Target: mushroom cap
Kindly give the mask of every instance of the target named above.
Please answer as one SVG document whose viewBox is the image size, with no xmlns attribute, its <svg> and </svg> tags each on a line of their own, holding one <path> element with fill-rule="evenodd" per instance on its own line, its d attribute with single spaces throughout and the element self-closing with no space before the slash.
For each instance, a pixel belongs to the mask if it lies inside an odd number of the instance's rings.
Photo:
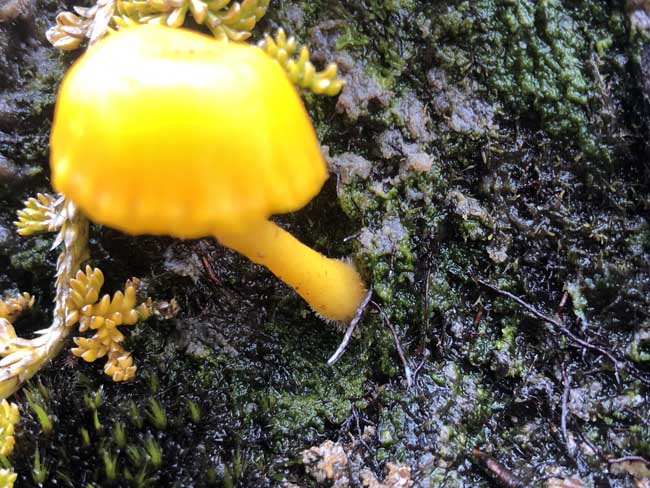
<svg viewBox="0 0 650 488">
<path fill-rule="evenodd" d="M 51 136 L 51 165 L 53 186 L 77 204 L 92 220 L 135 234 L 168 234 L 180 237 L 199 237 L 222 232 L 243 232 L 248 225 L 274 214 L 300 209 L 318 193 L 328 175 L 314 131 L 298 93 L 278 63 L 256 47 L 246 44 L 219 41 L 195 32 L 159 26 L 143 26 L 112 33 L 91 48 L 71 67 L 60 87 Z"/>
</svg>

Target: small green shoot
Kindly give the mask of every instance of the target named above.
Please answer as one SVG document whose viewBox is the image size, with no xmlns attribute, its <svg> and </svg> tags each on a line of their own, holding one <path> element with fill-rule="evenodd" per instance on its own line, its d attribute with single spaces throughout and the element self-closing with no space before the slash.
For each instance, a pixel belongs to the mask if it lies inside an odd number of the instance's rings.
<svg viewBox="0 0 650 488">
<path fill-rule="evenodd" d="M 138 407 L 132 399 L 129 403 L 129 410 L 128 414 L 131 422 L 136 429 L 140 430 L 143 428 L 144 422 L 143 418 Z"/>
<path fill-rule="evenodd" d="M 217 483 L 217 471 L 215 467 L 216 466 L 211 466 L 207 469 L 206 476 L 206 481 L 207 485 L 212 486 L 216 485 Z"/>
<path fill-rule="evenodd" d="M 111 483 L 117 479 L 118 469 L 118 454 L 112 454 L 107 450 L 102 450 L 102 456 L 105 472 L 106 477 Z"/>
<path fill-rule="evenodd" d="M 29 406 L 36 416 L 41 426 L 43 433 L 48 436 L 52 434 L 53 430 L 53 424 L 51 419 L 47 412 L 45 402 L 41 395 L 31 388 L 27 388 L 25 391 L 27 401 Z"/>
<path fill-rule="evenodd" d="M 159 391 L 160 381 L 158 375 L 154 372 L 153 372 L 148 375 L 147 382 L 149 390 L 151 394 L 155 394 Z"/>
<path fill-rule="evenodd" d="M 145 450 L 154 469 L 157 470 L 162 466 L 163 456 L 163 452 L 161 447 L 153 437 L 149 437 L 145 443 Z"/>
<path fill-rule="evenodd" d="M 127 437 L 124 423 L 120 421 L 117 421 L 114 426 L 113 433 L 113 440 L 116 446 L 121 449 L 125 448 L 127 440 Z"/>
<path fill-rule="evenodd" d="M 130 463 L 135 467 L 138 468 L 142 467 L 144 463 L 144 456 L 140 448 L 136 446 L 131 445 L 126 448 L 126 453 Z"/>
<path fill-rule="evenodd" d="M 34 482 L 38 485 L 43 485 L 48 477 L 49 471 L 49 467 L 44 458 L 42 461 L 38 446 L 35 451 L 31 473 L 32 478 Z"/>
<path fill-rule="evenodd" d="M 36 385 L 41 395 L 45 402 L 49 402 L 50 398 L 50 393 L 47 387 L 39 380 Z"/>
<path fill-rule="evenodd" d="M 187 406 L 191 422 L 194 424 L 198 425 L 201 419 L 201 411 L 199 405 L 191 399 L 187 401 Z"/>
<path fill-rule="evenodd" d="M 100 432 L 103 430 L 103 426 L 100 421 L 98 409 L 100 408 L 103 403 L 103 390 L 101 387 L 93 394 L 84 394 L 84 401 L 86 408 L 92 412 L 93 420 L 93 425 L 96 432 Z"/>
<path fill-rule="evenodd" d="M 100 408 L 103 403 L 103 388 L 100 387 L 93 395 L 89 394 L 84 394 L 84 402 L 86 406 L 89 410 L 94 411 Z"/>
<path fill-rule="evenodd" d="M 235 484 L 234 486 L 233 478 L 231 474 L 230 470 L 227 466 L 224 468 L 223 483 L 223 487 L 226 488 L 234 488 Z"/>
<path fill-rule="evenodd" d="M 82 443 L 83 447 L 90 447 L 91 443 L 89 432 L 84 426 L 80 430 L 82 441 Z"/>
<path fill-rule="evenodd" d="M 126 467 L 124 470 L 124 478 L 129 484 L 133 488 L 146 488 L 154 485 L 155 479 L 151 477 L 149 477 L 146 466 L 141 469 L 135 475 L 130 472 Z"/>
<path fill-rule="evenodd" d="M 168 422 L 167 416 L 163 406 L 157 399 L 151 398 L 149 402 L 149 406 L 146 410 L 146 414 L 149 420 L 154 427 L 159 430 L 165 430 L 167 426 Z"/>
</svg>

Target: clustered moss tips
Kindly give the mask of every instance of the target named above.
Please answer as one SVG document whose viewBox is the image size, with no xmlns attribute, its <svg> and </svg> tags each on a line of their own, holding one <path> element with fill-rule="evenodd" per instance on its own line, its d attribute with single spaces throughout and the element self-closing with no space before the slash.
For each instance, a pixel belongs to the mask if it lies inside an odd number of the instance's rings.
<svg viewBox="0 0 650 488">
<path fill-rule="evenodd" d="M 157 24 L 175 28 L 182 27 L 189 12 L 197 24 L 205 25 L 218 40 L 242 42 L 249 38 L 252 30 L 267 11 L 270 0 L 244 0 L 240 3 L 229 0 L 98 0 L 92 8 L 74 7 L 75 12 L 60 12 L 56 18 L 57 24 L 47 31 L 46 37 L 57 49 L 72 50 L 79 48 L 85 39 L 91 45 L 106 34 L 114 30 L 142 24 Z M 259 45 L 268 55 L 278 61 L 294 84 L 313 93 L 334 96 L 340 92 L 345 82 L 337 74 L 337 64 L 331 63 L 323 70 L 317 71 L 311 61 L 308 48 L 299 44 L 294 37 L 287 37 L 283 29 L 279 29 L 274 37 L 267 34 Z"/>
<path fill-rule="evenodd" d="M 15 392 L 49 360 L 53 358 L 60 350 L 75 324 L 79 323 L 81 332 L 94 329 L 95 335 L 89 338 L 75 337 L 76 348 L 72 352 L 87 361 L 93 361 L 99 357 L 108 356 L 104 371 L 116 381 L 125 381 L 133 378 L 136 370 L 132 357 L 123 347 L 124 336 L 117 327 L 123 325 L 132 325 L 147 318 L 152 314 L 153 302 L 149 299 L 137 304 L 136 292 L 140 281 L 133 279 L 127 282 L 124 291 L 116 292 L 112 299 L 108 294 L 99 301 L 99 292 L 105 280 L 101 270 L 87 266 L 85 271 L 79 271 L 81 262 L 89 257 L 87 245 L 88 222 L 72 202 L 59 195 L 40 194 L 35 198 L 31 198 L 25 202 L 25 208 L 17 213 L 19 218 L 15 223 L 20 234 L 26 235 L 57 230 L 57 236 L 51 248 L 60 246 L 62 250 L 57 260 L 55 305 L 52 324 L 47 328 L 36 332 L 36 337 L 29 339 L 19 338 L 12 324 L 19 314 L 33 305 L 34 299 L 27 293 L 10 295 L 0 300 L 0 399 L 6 398 Z M 155 312 L 163 318 L 170 318 L 177 313 L 178 307 L 175 301 L 160 303 L 160 309 Z"/>
<path fill-rule="evenodd" d="M 109 355 L 103 371 L 115 381 L 127 381 L 133 378 L 137 369 L 130 354 L 122 346 L 125 337 L 117 327 L 124 325 L 132 325 L 151 316 L 152 300 L 148 299 L 137 305 L 137 288 L 140 282 L 135 279 L 127 281 L 124 291 L 118 291 L 111 297 L 107 293 L 99 300 L 99 292 L 104 281 L 101 270 L 87 266 L 84 272 L 80 270 L 70 282 L 71 291 L 68 300 L 68 312 L 65 325 L 69 327 L 79 322 L 79 332 L 96 331 L 91 338 L 79 337 L 72 338 L 76 346 L 70 352 L 88 362 Z"/>
<path fill-rule="evenodd" d="M 0 360 L 0 399 L 8 397 L 21 387 L 23 383 L 35 374 L 45 363 L 59 352 L 69 329 L 64 325 L 65 305 L 69 291 L 69 279 L 88 255 L 87 248 L 87 221 L 77 210 L 74 204 L 66 200 L 60 195 L 39 195 L 25 202 L 25 209 L 19 212 L 19 220 L 15 223 L 18 228 L 18 232 L 24 235 L 57 230 L 57 236 L 51 248 L 61 246 L 62 250 L 57 260 L 55 309 L 52 324 L 48 328 L 37 331 L 33 339 L 25 339 L 17 336 L 12 323 L 14 316 L 10 313 L 0 319 L 0 356 L 4 359 Z M 14 300 L 10 308 L 13 312 L 22 311 L 31 300 L 22 294 L 24 306 Z"/>
<path fill-rule="evenodd" d="M 47 462 L 44 455 L 42 457 L 40 449 L 37 446 L 34 453 L 31 475 L 32 479 L 38 486 L 42 486 L 48 478 L 49 472 L 50 474 L 51 464 Z"/>
<path fill-rule="evenodd" d="M 76 14 L 69 12 L 62 12 L 57 15 L 56 20 L 57 24 L 49 29 L 46 33 L 47 40 L 56 48 L 62 50 L 73 50 L 79 48 L 84 40 L 88 40 L 89 44 L 92 44 L 105 35 L 109 28 L 109 24 L 114 14 L 115 8 L 115 0 L 98 0 L 96 4 L 90 8 L 74 7 Z"/>
<path fill-rule="evenodd" d="M 28 293 L 16 293 L 8 295 L 3 299 L 0 298 L 0 319 L 4 319 L 11 323 L 12 323 L 25 311 L 33 306 L 35 299 Z"/>
<path fill-rule="evenodd" d="M 117 27 L 125 27 L 134 23 L 141 24 L 158 24 L 173 27 L 181 27 L 189 11 L 197 24 L 206 25 L 218 40 L 244 41 L 250 37 L 252 29 L 265 14 L 269 4 L 269 0 L 245 0 L 241 3 L 227 0 L 118 0 L 116 7 L 116 17 L 112 20 Z"/>
<path fill-rule="evenodd" d="M 90 45 L 112 30 L 140 24 L 158 24 L 176 28 L 182 26 L 189 11 L 197 25 L 205 25 L 218 40 L 240 42 L 249 38 L 252 30 L 267 11 L 270 0 L 245 0 L 241 2 L 226 0 L 100 0 L 91 8 L 73 7 L 76 13 L 62 12 L 57 15 L 57 24 L 48 30 L 46 36 L 53 46 L 62 50 L 78 49 L 86 38 Z M 344 83 L 342 78 L 337 77 L 337 65 L 331 64 L 321 71 L 317 71 L 310 60 L 308 47 L 300 45 L 294 37 L 287 37 L 283 29 L 279 29 L 274 37 L 267 34 L 259 45 L 266 53 L 278 61 L 294 83 L 317 94 L 333 96 L 339 93 Z"/>
<path fill-rule="evenodd" d="M 84 39 L 93 19 L 75 15 L 71 12 L 62 12 L 57 15 L 56 20 L 57 24 L 46 32 L 46 36 L 50 43 L 56 48 L 62 50 L 73 50 L 78 48 Z"/>
<path fill-rule="evenodd" d="M 10 469 L 0 468 L 0 487 L 7 488 L 11 488 L 17 478 L 17 474 Z"/>
<path fill-rule="evenodd" d="M 12 488 L 17 476 L 6 459 L 13 451 L 15 443 L 14 434 L 15 425 L 21 420 L 17 404 L 10 403 L 3 399 L 0 403 L 0 455 L 3 467 L 0 470 L 0 487 L 5 488 Z"/>
<path fill-rule="evenodd" d="M 21 380 L 13 373 L 21 371 L 25 374 L 29 369 L 30 362 L 39 360 L 40 355 L 39 346 L 48 339 L 44 334 L 30 340 L 24 340 L 17 336 L 13 324 L 20 314 L 34 305 L 34 298 L 27 293 L 21 294 L 17 293 L 0 300 L 0 358 L 3 358 L 0 362 L 0 398 L 5 398 L 14 391 L 16 382 Z"/>
<path fill-rule="evenodd" d="M 197 24 L 206 25 L 217 39 L 225 41 L 243 41 L 249 38 L 252 30 L 260 19 L 265 15 L 270 0 L 245 0 L 239 3 L 228 0 L 100 0 L 91 8 L 74 7 L 76 14 L 71 12 L 60 12 L 56 18 L 57 24 L 49 29 L 46 34 L 47 38 L 55 48 L 63 50 L 73 50 L 79 48 L 85 39 L 90 45 L 112 30 L 140 24 L 158 24 L 173 27 L 180 27 L 185 21 L 188 11 Z"/>
<path fill-rule="evenodd" d="M 59 229 L 62 222 L 59 216 L 59 208 L 62 200 L 52 195 L 39 193 L 36 197 L 29 198 L 25 203 L 25 207 L 17 213 L 19 219 L 15 223 L 18 229 L 18 234 L 24 236 L 46 232 L 53 232 Z"/>
<path fill-rule="evenodd" d="M 267 34 L 258 45 L 262 49 L 282 66 L 293 83 L 302 88 L 307 89 L 316 94 L 322 94 L 334 96 L 340 92 L 345 82 L 342 78 L 337 77 L 337 66 L 333 63 L 329 65 L 322 71 L 317 71 L 311 62 L 308 48 L 300 45 L 293 36 L 287 38 L 284 30 L 279 28 L 275 37 Z"/>
<path fill-rule="evenodd" d="M 82 310 L 88 310 L 84 307 L 94 304 L 99 299 L 99 292 L 104 282 L 104 277 L 102 271 L 98 268 L 93 269 L 88 265 L 84 271 L 79 270 L 74 278 L 70 280 L 70 293 L 67 301 L 68 313 L 66 320 L 65 325 L 69 327 L 80 321 L 80 314 Z"/>
<path fill-rule="evenodd" d="M 20 420 L 20 415 L 16 404 L 7 402 L 5 399 L 0 402 L 0 456 L 9 456 L 12 452 L 15 444 L 14 433 L 14 426 Z"/>
</svg>

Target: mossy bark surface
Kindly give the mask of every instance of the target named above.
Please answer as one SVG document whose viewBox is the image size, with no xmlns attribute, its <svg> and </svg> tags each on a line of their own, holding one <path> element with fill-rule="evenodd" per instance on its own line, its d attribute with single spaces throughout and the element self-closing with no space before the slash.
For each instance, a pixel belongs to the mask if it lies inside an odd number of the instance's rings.
<svg viewBox="0 0 650 488">
<path fill-rule="evenodd" d="M 343 332 L 318 318 L 299 297 L 265 270 L 209 239 L 194 241 L 129 236 L 101 226 L 91 227 L 91 264 L 104 270 L 107 291 L 117 289 L 132 275 L 142 279 L 144 292 L 157 299 L 177 298 L 181 311 L 173 321 L 151 320 L 132 329 L 127 341 L 138 366 L 137 380 L 127 384 L 112 384 L 99 363 L 79 362 L 64 351 L 30 386 L 54 421 L 53 433 L 45 435 L 23 392 L 15 395 L 23 417 L 11 460 L 19 474 L 19 486 L 31 486 L 35 450 L 49 467 L 47 486 L 180 486 L 317 486 L 301 462 L 301 451 L 329 439 L 353 446 L 359 465 L 349 466 L 350 486 L 360 486 L 359 470 L 366 466 L 381 478 L 388 461 L 410 466 L 415 487 L 436 487 L 547 486 L 549 476 L 601 487 L 631 487 L 650 455 L 650 169 L 648 154 L 650 50 L 643 21 L 648 2 L 591 0 L 360 1 L 304 0 L 272 3 L 254 38 L 281 26 L 309 46 L 316 63 L 336 62 L 347 82 L 338 99 L 305 95 L 305 101 L 329 160 L 331 177 L 320 196 L 300 212 L 276 219 L 304 242 L 333 257 L 351 257 L 374 290 L 373 302 L 341 360 L 333 368 L 326 365 Z M 47 326 L 51 314 L 55 258 L 49 238 L 20 238 L 11 225 L 24 198 L 49 189 L 48 136 L 57 84 L 76 55 L 56 52 L 42 37 L 57 11 L 72 7 L 61 2 L 20 3 L 18 13 L 0 24 L 0 290 L 24 290 L 38 296 L 36 309 L 15 326 L 21 336 Z M 391 327 L 400 343 L 414 383 L 409 387 Z M 162 449 L 162 466 L 155 467 L 151 439 Z M 161 403 L 166 419 L 164 429 L 152 398 Z M 490 470 L 485 455 L 500 463 L 502 470 Z M 119 475 L 112 481 L 112 459 Z"/>
</svg>

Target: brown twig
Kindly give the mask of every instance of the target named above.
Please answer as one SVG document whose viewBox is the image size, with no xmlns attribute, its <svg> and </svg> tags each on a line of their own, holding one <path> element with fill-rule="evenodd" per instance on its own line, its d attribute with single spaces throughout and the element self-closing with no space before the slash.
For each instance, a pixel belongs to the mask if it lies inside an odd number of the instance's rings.
<svg viewBox="0 0 650 488">
<path fill-rule="evenodd" d="M 607 461 L 608 464 L 615 464 L 629 462 L 639 462 L 644 464 L 648 467 L 650 467 L 650 460 L 643 458 L 645 457 L 630 455 L 632 456 L 625 456 L 618 458 L 608 458 Z"/>
<path fill-rule="evenodd" d="M 412 375 L 412 379 L 414 383 L 419 372 L 421 370 L 430 354 L 426 350 L 423 354 L 422 360 L 420 361 L 414 369 Z"/>
<path fill-rule="evenodd" d="M 214 271 L 214 270 L 211 265 L 208 258 L 205 254 L 200 254 L 200 258 L 205 270 L 212 282 L 219 286 L 221 285 L 221 282 Z"/>
<path fill-rule="evenodd" d="M 372 289 L 370 289 L 357 309 L 353 318 L 348 327 L 340 344 L 334 353 L 327 362 L 327 366 L 333 366 L 340 358 L 344 352 L 351 338 L 367 307 L 372 295 Z"/>
<path fill-rule="evenodd" d="M 522 488 L 529 485 L 492 457 L 486 453 L 474 448 L 472 451 L 472 455 L 500 481 L 505 486 L 509 488 Z"/>
<path fill-rule="evenodd" d="M 393 336 L 394 341 L 396 349 L 404 368 L 408 389 L 412 386 L 413 382 L 411 369 L 406 358 L 402 347 L 396 330 L 385 313 L 377 303 L 373 301 L 369 302 L 376 308 L 382 317 L 386 326 L 389 328 Z"/>
<path fill-rule="evenodd" d="M 475 315 L 473 321 L 473 327 L 476 328 L 479 324 L 482 318 L 484 311 L 484 310 L 482 307 Z"/>
<path fill-rule="evenodd" d="M 587 445 L 601 460 L 606 461 L 607 459 L 608 458 L 604 455 L 602 450 L 597 446 L 581 431 L 579 431 L 578 434 L 583 443 Z"/>
</svg>

